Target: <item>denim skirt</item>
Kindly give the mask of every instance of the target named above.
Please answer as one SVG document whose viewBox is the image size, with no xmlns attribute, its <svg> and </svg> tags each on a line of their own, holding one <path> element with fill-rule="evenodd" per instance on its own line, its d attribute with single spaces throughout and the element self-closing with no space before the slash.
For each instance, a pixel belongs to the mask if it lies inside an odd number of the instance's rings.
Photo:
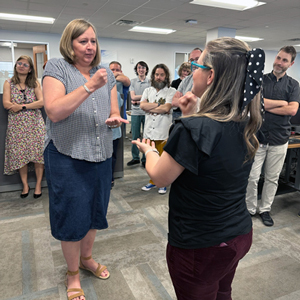
<svg viewBox="0 0 300 300">
<path fill-rule="evenodd" d="M 106 217 L 110 193 L 112 170 L 112 162 L 110 158 L 102 162 L 90 162 L 82 160 L 74 159 L 58 152 L 52 141 L 51 141 L 46 148 L 44 152 L 45 170 L 49 193 L 49 207 L 51 231 L 54 238 L 63 241 L 79 241 L 84 238 L 90 229 L 106 229 L 108 225 Z"/>
</svg>

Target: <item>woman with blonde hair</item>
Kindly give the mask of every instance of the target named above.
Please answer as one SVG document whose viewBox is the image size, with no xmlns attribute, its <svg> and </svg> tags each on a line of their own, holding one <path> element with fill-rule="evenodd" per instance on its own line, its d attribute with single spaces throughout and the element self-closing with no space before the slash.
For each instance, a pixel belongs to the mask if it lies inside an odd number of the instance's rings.
<svg viewBox="0 0 300 300">
<path fill-rule="evenodd" d="M 100 65 L 100 50 L 95 27 L 90 23 L 82 19 L 75 19 L 67 25 L 62 35 L 60 43 L 60 51 L 63 57 L 59 59 L 51 59 L 47 62 L 43 76 L 43 88 L 47 118 L 46 124 L 47 132 L 45 143 L 45 169 L 49 192 L 49 206 L 51 230 L 53 237 L 61 241 L 62 251 L 68 267 L 65 283 L 67 288 L 68 299 L 85 300 L 84 293 L 80 285 L 79 268 L 88 271 L 98 278 L 103 279 L 108 279 L 110 274 L 105 265 L 96 262 L 92 256 L 93 247 L 97 231 L 108 227 L 106 216 L 110 194 L 112 173 L 112 154 L 113 150 L 112 129 L 129 122 L 120 117 L 115 77 L 109 69 Z"/>
<path fill-rule="evenodd" d="M 248 177 L 255 153 L 259 145 L 255 135 L 261 124 L 261 112 L 260 93 L 264 64 L 264 52 L 260 49 L 250 50 L 248 44 L 233 38 L 221 38 L 208 42 L 197 63 L 193 62 L 198 68 L 194 73 L 192 91 L 180 99 L 182 112 L 185 117 L 176 120 L 170 131 L 170 136 L 160 158 L 155 147 L 148 141 L 133 141 L 146 156 L 146 169 L 153 182 L 159 187 L 171 184 L 169 199 L 169 230 L 167 252 L 167 263 L 178 300 L 231 300 L 231 284 L 239 261 L 249 251 L 252 241 L 252 221 L 246 207 L 245 198 Z M 200 96 L 200 109 L 198 109 Z"/>
<path fill-rule="evenodd" d="M 30 188 L 27 181 L 28 171 L 32 169 L 31 165 L 33 162 L 37 181 L 35 187 L 34 198 L 39 198 L 42 194 L 41 185 L 44 167 L 43 153 L 43 149 L 45 133 L 45 125 L 40 108 L 43 108 L 43 98 L 40 84 L 37 80 L 32 60 L 29 56 L 23 55 L 18 58 L 14 67 L 14 74 L 12 78 L 5 81 L 3 89 L 3 102 L 4 108 L 8 110 L 8 125 L 6 134 L 4 174 L 9 175 L 13 174 L 18 171 L 20 175 L 23 186 L 23 190 L 20 197 L 25 199 L 29 194 Z"/>
</svg>

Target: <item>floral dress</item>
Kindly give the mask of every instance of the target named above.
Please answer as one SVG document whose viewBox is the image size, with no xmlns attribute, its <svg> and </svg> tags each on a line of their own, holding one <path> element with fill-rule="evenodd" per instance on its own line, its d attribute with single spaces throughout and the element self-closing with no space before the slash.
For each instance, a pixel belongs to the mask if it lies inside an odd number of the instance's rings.
<svg viewBox="0 0 300 300">
<path fill-rule="evenodd" d="M 40 109 L 28 109 L 28 110 L 16 112 L 8 111 L 8 124 L 6 133 L 5 148 L 5 155 L 4 174 L 9 175 L 14 174 L 19 169 L 31 162 L 36 163 L 44 164 L 43 154 L 45 131 L 45 124 Z M 35 93 L 33 88 L 26 87 L 26 90 L 19 90 L 15 84 L 9 79 L 8 81 L 11 87 L 11 100 L 12 102 L 25 105 L 37 101 Z"/>
</svg>

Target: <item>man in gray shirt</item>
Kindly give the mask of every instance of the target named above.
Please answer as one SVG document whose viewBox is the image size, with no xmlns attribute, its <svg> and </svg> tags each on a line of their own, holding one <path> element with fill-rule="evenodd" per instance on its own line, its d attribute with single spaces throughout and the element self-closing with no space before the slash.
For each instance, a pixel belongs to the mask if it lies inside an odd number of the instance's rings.
<svg viewBox="0 0 300 300">
<path fill-rule="evenodd" d="M 183 79 L 178 88 L 172 100 L 172 106 L 175 107 L 179 107 L 179 99 L 183 96 L 188 92 L 192 90 L 193 82 L 193 73 L 196 69 L 195 65 L 194 67 L 193 65 L 192 73 L 188 76 Z M 199 48 L 194 48 L 189 55 L 189 63 L 191 63 L 193 61 L 197 62 L 202 52 L 203 51 Z"/>
<path fill-rule="evenodd" d="M 131 104 L 132 102 L 131 117 L 131 124 L 132 140 L 137 140 L 135 139 L 140 138 L 141 128 L 142 126 L 142 131 L 144 130 L 145 118 L 145 111 L 140 108 L 140 101 L 143 93 L 146 88 L 150 87 L 150 80 L 146 77 L 148 73 L 149 69 L 147 64 L 143 61 L 139 61 L 136 65 L 134 69 L 137 77 L 131 80 L 130 90 Z M 132 156 L 132 160 L 127 163 L 127 166 L 131 166 L 140 163 L 140 153 L 136 145 L 132 143 L 132 150 L 131 148 Z M 144 168 L 146 159 L 143 153 L 142 160 L 142 164 Z"/>
</svg>

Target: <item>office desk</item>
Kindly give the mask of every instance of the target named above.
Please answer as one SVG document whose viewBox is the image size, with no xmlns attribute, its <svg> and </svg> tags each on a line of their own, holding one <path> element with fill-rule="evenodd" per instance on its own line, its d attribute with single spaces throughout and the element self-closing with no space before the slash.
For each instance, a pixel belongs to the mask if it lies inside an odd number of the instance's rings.
<svg viewBox="0 0 300 300">
<path fill-rule="evenodd" d="M 299 142 L 299 143 L 291 143 L 288 145 L 288 149 L 286 158 L 285 163 L 286 167 L 285 170 L 284 179 L 285 183 L 289 185 L 298 190 L 300 190 L 300 137 L 299 135 L 295 136 L 292 136 L 289 138 L 294 140 L 298 138 Z M 296 167 L 296 173 L 294 177 L 294 181 L 295 182 L 291 181 L 291 172 L 292 168 L 293 158 L 297 158 Z M 294 150 L 297 149 L 296 151 Z"/>
</svg>

